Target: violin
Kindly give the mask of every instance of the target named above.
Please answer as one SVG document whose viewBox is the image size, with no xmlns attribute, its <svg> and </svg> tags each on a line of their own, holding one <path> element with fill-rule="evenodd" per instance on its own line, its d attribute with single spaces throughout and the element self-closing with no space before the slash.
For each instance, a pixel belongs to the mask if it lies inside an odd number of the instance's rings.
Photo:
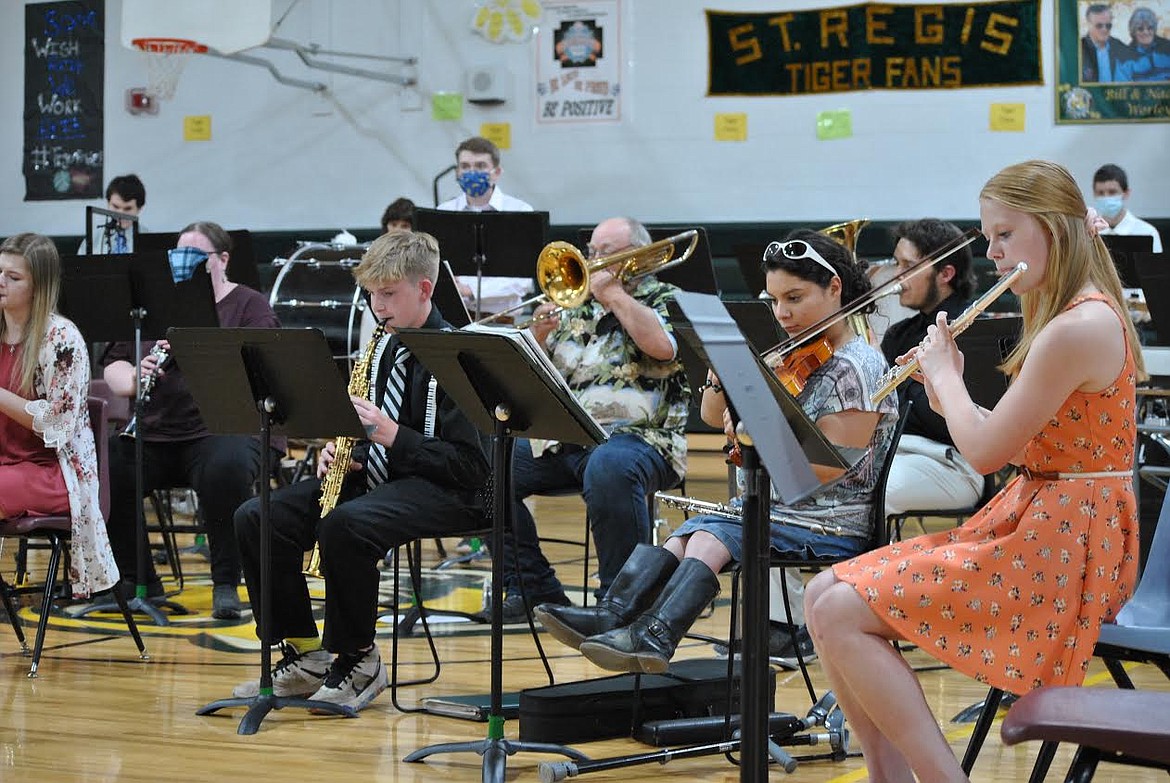
<svg viewBox="0 0 1170 783">
<path fill-rule="evenodd" d="M 832 357 L 834 350 L 832 343 L 827 337 L 822 336 L 819 340 L 797 349 L 784 356 L 782 362 L 774 367 L 773 370 L 777 378 L 788 393 L 795 397 L 802 392 L 813 373 Z M 742 456 L 738 442 L 730 446 L 727 458 L 728 462 L 737 466 L 742 465 Z"/>
</svg>

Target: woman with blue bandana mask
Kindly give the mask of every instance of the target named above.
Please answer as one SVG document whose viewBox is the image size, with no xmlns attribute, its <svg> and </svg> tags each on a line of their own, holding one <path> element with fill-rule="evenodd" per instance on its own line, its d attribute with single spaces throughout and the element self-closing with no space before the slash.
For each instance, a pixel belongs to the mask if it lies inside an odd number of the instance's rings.
<svg viewBox="0 0 1170 783">
<path fill-rule="evenodd" d="M 132 398 L 141 378 L 153 377 L 153 388 L 136 428 L 144 450 L 143 476 L 145 492 L 186 486 L 195 490 L 208 539 L 213 583 L 211 613 L 215 619 L 239 619 L 241 608 L 237 588 L 242 570 L 233 525 L 234 510 L 253 495 L 261 463 L 260 441 L 250 436 L 212 434 L 206 426 L 184 380 L 181 367 L 173 362 L 161 363 L 155 350 L 138 362 L 132 342 L 114 343 L 102 359 L 103 376 L 114 394 Z M 209 277 L 219 324 L 224 327 L 279 328 L 280 324 L 265 295 L 229 279 L 228 269 L 231 253 L 231 237 L 220 225 L 210 222 L 195 222 L 182 230 L 175 249 L 169 255 L 175 281 L 190 280 L 201 264 Z M 128 591 L 135 585 L 145 585 L 148 598 L 160 598 L 164 592 L 152 560 L 147 559 L 145 573 L 138 574 L 136 517 L 134 440 L 115 436 L 110 442 L 109 459 L 111 510 L 106 526 L 124 584 L 119 588 Z M 162 340 L 142 347 L 170 353 L 169 342 Z M 284 452 L 284 438 L 273 440 L 274 451 Z"/>
<path fill-rule="evenodd" d="M 1154 253 L 1162 253 L 1162 243 L 1157 229 L 1128 210 L 1128 201 L 1130 194 L 1126 172 L 1118 166 L 1108 163 L 1097 170 L 1093 178 L 1093 205 L 1110 226 L 1101 231 L 1102 234 L 1110 234 L 1140 236 L 1152 236 Z"/>
</svg>

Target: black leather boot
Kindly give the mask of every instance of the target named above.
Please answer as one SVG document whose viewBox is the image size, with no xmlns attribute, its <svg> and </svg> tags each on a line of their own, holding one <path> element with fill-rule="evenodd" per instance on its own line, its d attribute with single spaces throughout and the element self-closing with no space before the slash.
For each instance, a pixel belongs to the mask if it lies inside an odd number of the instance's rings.
<svg viewBox="0 0 1170 783">
<path fill-rule="evenodd" d="M 593 607 L 562 606 L 546 603 L 537 607 L 533 612 L 548 632 L 557 640 L 576 650 L 585 638 L 623 626 L 647 609 L 655 600 L 679 563 L 675 555 L 662 548 L 644 544 L 638 544 L 614 579 L 603 598 Z"/>
<path fill-rule="evenodd" d="M 578 648 L 591 662 L 607 670 L 634 673 L 662 673 L 666 671 L 679 641 L 719 591 L 719 580 L 706 564 L 697 559 L 687 558 L 680 563 L 653 606 L 627 626 L 587 638 Z"/>
</svg>

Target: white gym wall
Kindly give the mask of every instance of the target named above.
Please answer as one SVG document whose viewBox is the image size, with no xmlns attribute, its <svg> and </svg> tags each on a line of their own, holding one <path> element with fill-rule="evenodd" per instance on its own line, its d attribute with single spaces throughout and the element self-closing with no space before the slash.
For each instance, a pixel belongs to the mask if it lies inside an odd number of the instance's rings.
<svg viewBox="0 0 1170 783">
<path fill-rule="evenodd" d="M 807 221 L 816 225 L 853 217 L 892 219 L 930 215 L 966 219 L 977 217 L 977 192 L 998 168 L 1029 157 L 1047 157 L 1068 166 L 1087 189 L 1095 167 L 1111 161 L 1128 170 L 1136 215 L 1170 217 L 1170 124 L 1053 125 L 1054 13 L 1051 1 L 1042 8 L 1043 86 L 902 92 L 880 91 L 775 98 L 706 98 L 707 54 L 704 8 L 749 11 L 841 5 L 823 0 L 623 0 L 624 120 L 617 125 L 537 125 L 534 115 L 534 42 L 496 45 L 471 32 L 474 0 L 273 0 L 278 37 L 355 52 L 418 56 L 419 96 L 404 95 L 396 85 L 307 69 L 291 53 L 255 49 L 293 77 L 327 83 L 327 96 L 278 84 L 264 69 L 209 57 L 192 57 L 171 100 L 155 115 L 130 116 L 123 106 L 125 89 L 147 84 L 140 54 L 120 46 L 121 0 L 106 0 L 105 178 L 134 171 L 144 179 L 149 197 L 143 223 L 148 230 L 174 230 L 197 218 L 255 230 L 373 228 L 386 204 L 401 194 L 430 207 L 432 177 L 451 163 L 454 146 L 486 122 L 510 122 L 512 147 L 504 152 L 502 188 L 551 213 L 553 223 L 586 223 L 621 212 L 654 222 Z M 27 230 L 56 234 L 81 233 L 85 202 L 23 202 L 22 141 L 24 2 L 6 2 L 0 11 L 5 114 L 0 120 L 0 166 L 10 174 L 0 182 L 0 236 Z M 461 122 L 431 120 L 430 96 L 433 91 L 463 91 L 467 69 L 485 66 L 506 69 L 513 79 L 510 101 L 494 107 L 465 104 Z M 1020 134 L 988 131 L 989 105 L 995 101 L 1026 104 L 1026 130 Z M 815 122 L 818 111 L 851 109 L 854 137 L 835 141 L 816 141 Z M 712 138 L 715 113 L 747 112 L 748 141 L 719 143 Z M 211 115 L 211 141 L 183 141 L 185 115 Z M 448 175 L 440 196 L 455 195 L 455 185 Z"/>
</svg>

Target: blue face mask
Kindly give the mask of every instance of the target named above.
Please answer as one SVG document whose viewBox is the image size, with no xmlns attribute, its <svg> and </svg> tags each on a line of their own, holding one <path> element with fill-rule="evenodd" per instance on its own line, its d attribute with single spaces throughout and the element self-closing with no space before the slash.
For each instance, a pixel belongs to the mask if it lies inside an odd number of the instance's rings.
<svg viewBox="0 0 1170 783">
<path fill-rule="evenodd" d="M 486 171 L 474 170 L 469 170 L 461 173 L 457 176 L 457 180 L 460 187 L 469 197 L 479 197 L 484 195 L 489 191 L 492 186 L 490 179 L 490 173 Z"/>
<path fill-rule="evenodd" d="M 1124 197 L 1121 195 L 1113 195 L 1111 196 L 1099 196 L 1094 199 L 1095 206 L 1099 213 L 1107 219 L 1111 220 L 1119 215 L 1124 207 Z"/>
</svg>

